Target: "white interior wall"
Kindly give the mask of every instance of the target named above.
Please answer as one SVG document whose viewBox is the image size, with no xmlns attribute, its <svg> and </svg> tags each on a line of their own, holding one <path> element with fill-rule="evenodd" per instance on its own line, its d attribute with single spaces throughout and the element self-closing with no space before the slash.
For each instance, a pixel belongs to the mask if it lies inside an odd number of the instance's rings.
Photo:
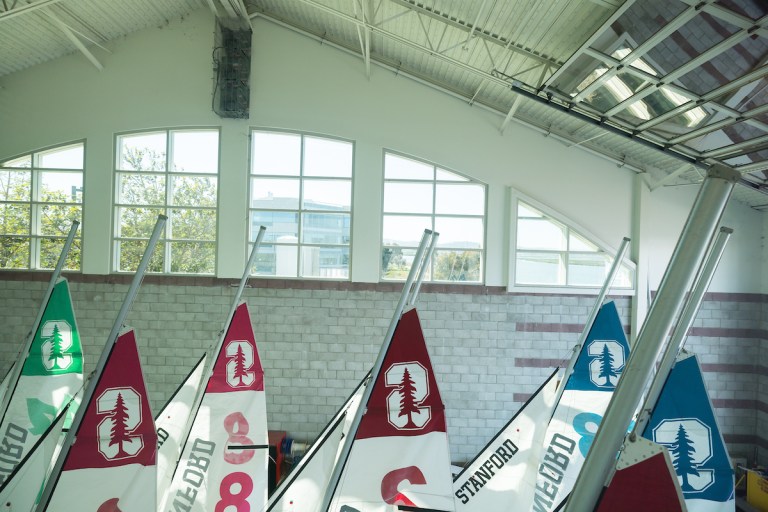
<svg viewBox="0 0 768 512">
<path fill-rule="evenodd" d="M 0 158 L 75 139 L 87 138 L 84 272 L 101 274 L 110 272 L 109 256 L 114 133 L 155 127 L 220 126 L 222 130 L 218 270 L 219 277 L 239 277 L 245 258 L 248 127 L 272 127 L 344 137 L 355 141 L 352 274 L 354 281 L 378 281 L 383 149 L 391 149 L 423 158 L 486 182 L 489 186 L 487 230 L 486 285 L 506 285 L 507 240 L 506 186 L 511 186 L 568 216 L 603 240 L 616 244 L 630 233 L 633 172 L 577 148 L 570 147 L 514 122 L 500 135 L 502 117 L 374 65 L 369 80 L 360 59 L 261 19 L 254 20 L 251 120 L 221 120 L 211 111 L 213 18 L 205 9 L 186 18 L 109 43 L 113 54 L 99 55 L 106 67 L 100 73 L 78 53 L 0 78 Z M 760 271 L 763 214 L 732 202 L 725 217 L 737 231 L 711 287 L 713 291 L 758 292 L 766 290 L 752 272 Z M 649 285 L 656 288 L 696 193 L 696 187 L 667 187 L 650 193 L 648 240 Z"/>
</svg>

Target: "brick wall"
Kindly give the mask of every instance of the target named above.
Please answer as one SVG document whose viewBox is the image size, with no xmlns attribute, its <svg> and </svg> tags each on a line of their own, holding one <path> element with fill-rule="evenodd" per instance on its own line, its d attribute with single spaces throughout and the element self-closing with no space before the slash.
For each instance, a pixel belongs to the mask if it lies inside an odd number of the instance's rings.
<svg viewBox="0 0 768 512">
<path fill-rule="evenodd" d="M 473 457 L 558 365 L 565 365 L 595 299 L 591 296 L 508 294 L 500 287 L 424 285 L 418 301 L 420 318 L 446 408 L 453 461 L 463 461 Z M 298 440 L 312 440 L 372 365 L 398 299 L 400 285 L 271 280 L 253 280 L 245 292 L 266 376 L 269 428 L 284 430 Z M 752 458 L 756 447 L 767 443 L 761 435 L 768 421 L 768 406 L 759 399 L 758 376 L 763 389 L 768 389 L 767 362 L 757 363 L 763 352 L 766 312 L 763 296 L 719 294 L 706 299 L 687 346 L 700 354 L 707 383 L 731 453 Z M 230 280 L 202 278 L 146 278 L 126 323 L 136 329 L 153 409 L 158 410 L 217 335 L 229 309 L 235 283 Z M 86 372 L 92 369 L 127 290 L 129 279 L 123 276 L 74 276 L 70 279 L 73 302 L 86 353 Z M 0 318 L 6 327 L 0 346 L 0 372 L 5 372 L 15 358 L 19 344 L 30 326 L 46 285 L 47 275 L 32 273 L 0 275 Z M 630 302 L 628 298 L 615 299 L 623 322 L 628 323 Z"/>
</svg>

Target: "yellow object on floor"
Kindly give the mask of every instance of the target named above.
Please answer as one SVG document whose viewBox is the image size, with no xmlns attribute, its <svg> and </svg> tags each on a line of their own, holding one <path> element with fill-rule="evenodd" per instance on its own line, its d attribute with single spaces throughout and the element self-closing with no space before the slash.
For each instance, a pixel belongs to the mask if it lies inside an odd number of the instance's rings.
<svg viewBox="0 0 768 512">
<path fill-rule="evenodd" d="M 768 480 L 761 473 L 751 470 L 747 470 L 747 502 L 762 512 L 768 512 Z"/>
</svg>

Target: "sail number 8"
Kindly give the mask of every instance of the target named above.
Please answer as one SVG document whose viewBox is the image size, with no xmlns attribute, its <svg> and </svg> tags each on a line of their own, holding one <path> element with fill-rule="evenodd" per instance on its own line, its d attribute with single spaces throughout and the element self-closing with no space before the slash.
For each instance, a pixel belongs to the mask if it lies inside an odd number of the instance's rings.
<svg viewBox="0 0 768 512">
<path fill-rule="evenodd" d="M 219 490 L 220 498 L 215 507 L 215 512 L 228 512 L 227 507 L 234 507 L 237 512 L 250 512 L 251 508 L 247 500 L 253 490 L 254 485 L 250 476 L 244 472 L 237 471 L 229 474 L 222 479 Z M 227 443 L 225 447 L 223 457 L 226 462 L 233 465 L 243 464 L 251 460 L 256 452 L 252 450 L 237 448 L 233 452 L 230 445 L 253 446 L 253 441 L 247 435 L 250 429 L 249 423 L 241 412 L 235 412 L 226 416 L 224 420 L 224 428 L 228 435 Z"/>
</svg>

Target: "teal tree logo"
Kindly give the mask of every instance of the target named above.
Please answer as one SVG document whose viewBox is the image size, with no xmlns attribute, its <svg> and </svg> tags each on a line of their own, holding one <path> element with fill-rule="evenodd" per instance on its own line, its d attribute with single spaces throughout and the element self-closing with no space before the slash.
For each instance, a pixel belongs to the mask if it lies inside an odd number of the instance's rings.
<svg viewBox="0 0 768 512">
<path fill-rule="evenodd" d="M 249 370 L 254 365 L 254 351 L 252 345 L 244 340 L 233 340 L 227 344 L 225 351 L 226 356 L 228 359 L 226 366 L 226 380 L 228 385 L 233 388 L 247 387 L 252 385 L 256 377 L 255 372 Z"/>
<path fill-rule="evenodd" d="M 625 355 L 623 346 L 615 340 L 594 340 L 589 345 L 587 349 L 590 357 L 589 369 L 590 381 L 596 386 L 600 388 L 614 388 L 617 383 L 624 366 L 625 360 Z"/>
<path fill-rule="evenodd" d="M 704 491 L 714 483 L 714 470 L 702 469 L 702 465 L 711 459 L 713 455 L 711 430 L 707 425 L 695 418 L 666 419 L 653 429 L 653 441 L 667 447 L 673 460 L 673 465 L 682 489 L 683 493 L 698 493 Z"/>
<path fill-rule="evenodd" d="M 52 320 L 44 323 L 41 330 L 41 334 L 43 342 L 41 349 L 43 367 L 50 372 L 54 372 L 65 370 L 71 366 L 73 361 L 72 355 L 67 353 L 73 344 L 71 327 L 65 320 Z"/>
<path fill-rule="evenodd" d="M 385 386 L 394 388 L 387 397 L 388 422 L 399 430 L 419 430 L 425 427 L 431 418 L 431 408 L 420 406 L 429 394 L 429 384 L 427 370 L 418 362 L 394 363 L 385 373 Z"/>
<path fill-rule="evenodd" d="M 141 396 L 132 388 L 127 387 L 123 388 L 109 388 L 100 395 L 97 401 L 97 414 L 106 416 L 98 425 L 99 452 L 108 460 L 120 460 L 135 457 L 144 446 L 142 436 L 134 436 L 130 435 L 140 426 L 142 420 L 141 407 Z"/>
</svg>

